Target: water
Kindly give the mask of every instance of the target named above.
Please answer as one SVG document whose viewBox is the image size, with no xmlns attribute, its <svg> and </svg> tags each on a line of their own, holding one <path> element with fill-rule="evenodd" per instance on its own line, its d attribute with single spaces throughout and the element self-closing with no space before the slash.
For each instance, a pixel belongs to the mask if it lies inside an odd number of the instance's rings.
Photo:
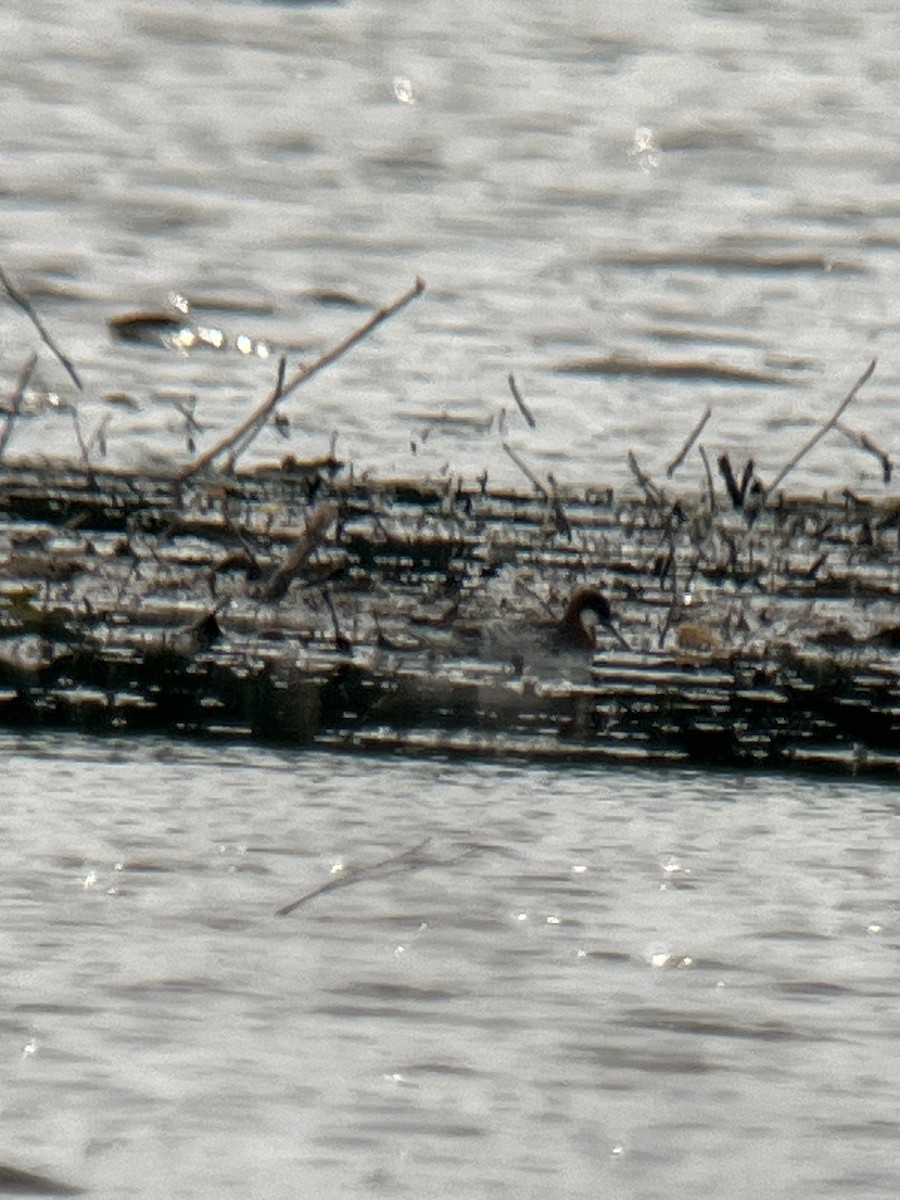
<svg viewBox="0 0 900 1200">
<path fill-rule="evenodd" d="M 741 1199 L 759 1195 L 888 1197 L 896 1194 L 897 1120 L 897 792 L 870 785 L 687 773 L 552 771 L 192 747 L 164 742 L 4 736 L 2 1026 L 4 1155 L 88 1185 L 95 1196 L 372 1196 L 649 1197 L 671 1192 Z M 273 912 L 331 878 L 334 864 L 373 864 L 427 840 L 411 867 L 322 893 L 282 919 Z"/>
<path fill-rule="evenodd" d="M 900 37 L 891 0 L 632 4 L 362 0 L 341 4 L 5 0 L 0 16 L 1 265 L 27 291 L 86 382 L 80 399 L 46 350 L 38 362 L 37 393 L 60 395 L 18 421 L 8 453 L 75 456 L 71 402 L 95 457 L 128 466 L 189 458 L 187 411 L 199 450 L 233 426 L 270 389 L 274 360 L 230 354 L 170 355 L 109 340 L 106 318 L 184 294 L 213 322 L 309 360 L 423 275 L 426 295 L 287 403 L 288 437 L 267 430 L 248 457 L 337 453 L 376 473 L 479 475 L 528 486 L 501 446 L 506 439 L 535 472 L 566 482 L 627 482 L 629 448 L 656 479 L 709 403 L 705 445 L 774 476 L 877 353 L 878 371 L 846 417 L 896 456 L 900 266 Z M 688 773 L 546 771 L 134 742 L 2 736 L 1 1160 L 70 1180 L 101 1196 L 541 1198 L 699 1196 L 894 1197 L 897 1171 L 897 794 L 874 785 Z M 879 463 L 833 433 L 788 480 L 795 487 L 883 492 Z M 428 839 L 419 862 L 321 894 L 284 919 L 273 912 L 329 879 L 335 862 L 373 864 Z M 708 368 L 707 377 L 559 373 L 560 363 L 615 355 Z M 0 367 L 6 392 L 37 338 L 21 312 L 0 308 Z M 512 371 L 538 422 L 527 429 L 506 388 Z M 716 367 L 779 377 L 781 384 L 729 383 Z M 693 490 L 704 478 L 694 455 L 670 486 Z M 325 302 L 330 289 L 365 306 Z"/>
<path fill-rule="evenodd" d="M 124 465 L 189 456 L 182 408 L 195 402 L 201 447 L 234 425 L 272 385 L 274 361 L 206 353 L 182 358 L 109 343 L 105 319 L 183 293 L 221 327 L 292 347 L 307 360 L 359 323 L 364 312 L 316 300 L 324 288 L 384 304 L 423 275 L 430 289 L 410 310 L 285 404 L 291 436 L 270 429 L 252 448 L 258 458 L 326 453 L 331 441 L 362 470 L 477 476 L 529 486 L 500 448 L 505 437 L 539 475 L 551 470 L 563 482 L 625 482 L 629 448 L 658 477 L 708 403 L 715 413 L 704 435 L 710 454 L 753 455 L 769 480 L 832 409 L 873 355 L 881 357 L 877 376 L 847 418 L 897 454 L 896 352 L 900 322 L 900 158 L 897 15 L 892 0 L 767 4 L 677 2 L 613 6 L 570 0 L 552 13 L 536 2 L 284 4 L 167 1 L 151 4 L 67 0 L 49 7 L 9 0 L 1 13 L 4 176 L 0 228 L 4 266 L 30 293 L 86 380 L 80 416 L 93 453 Z M 610 355 L 745 370 L 782 379 L 783 386 L 728 383 L 727 379 L 558 374 L 559 364 Z M 792 477 L 793 487 L 881 489 L 880 464 L 835 434 Z M 76 453 L 70 415 L 50 410 L 19 427 L 10 452 Z M 0 358 L 9 384 L 36 338 L 22 315 L 6 308 L 0 317 Z M 512 371 L 536 416 L 536 430 L 527 429 L 506 388 Z M 63 373 L 45 353 L 40 382 L 75 400 Z M 678 478 L 687 491 L 705 482 L 696 452 Z"/>
</svg>

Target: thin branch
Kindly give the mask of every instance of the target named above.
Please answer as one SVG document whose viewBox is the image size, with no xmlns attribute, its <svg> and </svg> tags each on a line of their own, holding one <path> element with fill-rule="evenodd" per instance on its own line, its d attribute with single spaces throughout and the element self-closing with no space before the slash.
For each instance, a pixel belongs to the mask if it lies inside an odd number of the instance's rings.
<svg viewBox="0 0 900 1200">
<path fill-rule="evenodd" d="M 844 412 L 854 400 L 859 390 L 868 380 L 874 372 L 877 362 L 877 358 L 873 358 L 865 370 L 838 406 L 833 415 L 781 470 L 765 492 L 766 499 L 774 492 L 787 476 L 798 464 L 839 421 Z"/>
<path fill-rule="evenodd" d="M 5 426 L 0 437 L 0 458 L 1 460 L 11 436 L 15 420 L 20 411 L 25 392 L 29 386 L 37 360 L 37 353 L 32 353 L 22 366 L 17 376 L 15 386 L 10 397 Z"/>
<path fill-rule="evenodd" d="M 536 428 L 536 422 L 519 391 L 512 373 L 508 375 L 508 382 L 512 395 L 518 406 L 529 427 Z"/>
<path fill-rule="evenodd" d="M 572 530 L 571 525 L 566 515 L 555 477 L 552 473 L 548 473 L 547 479 L 551 487 L 550 503 L 553 511 L 556 530 L 558 533 L 565 534 L 568 540 L 572 542 Z"/>
<path fill-rule="evenodd" d="M 225 472 L 230 475 L 234 470 L 237 459 L 244 453 L 263 429 L 268 419 L 268 409 L 255 424 L 249 429 L 244 437 L 237 439 L 235 446 L 225 465 Z M 276 370 L 276 381 L 266 401 L 273 409 L 284 396 L 284 382 L 286 370 L 286 356 L 282 354 L 279 358 Z"/>
<path fill-rule="evenodd" d="M 389 305 L 377 311 L 361 326 L 311 364 L 299 368 L 283 386 L 276 385 L 263 403 L 232 432 L 198 457 L 194 462 L 180 472 L 178 476 L 179 481 L 184 481 L 203 470 L 225 451 L 230 449 L 239 442 L 252 430 L 262 425 L 279 402 L 317 373 L 334 362 L 377 327 L 421 294 L 426 284 L 418 277 L 410 289 Z"/>
<path fill-rule="evenodd" d="M 710 510 L 710 514 L 713 515 L 717 512 L 717 507 L 713 477 L 707 453 L 705 448 L 702 443 L 698 447 L 698 451 L 704 465 L 709 496 Z"/>
<path fill-rule="evenodd" d="M 338 507 L 330 501 L 324 501 L 308 512 L 305 529 L 284 562 L 273 573 L 261 590 L 261 598 L 265 603 L 280 600 L 286 593 L 292 579 L 300 573 L 317 547 L 324 541 L 331 526 L 338 516 Z"/>
<path fill-rule="evenodd" d="M 636 481 L 645 493 L 646 498 L 653 503 L 661 504 L 665 502 L 665 495 L 641 469 L 633 452 L 629 450 L 627 458 L 628 465 Z"/>
<path fill-rule="evenodd" d="M 426 839 L 413 847 L 375 863 L 340 869 L 326 882 L 309 891 L 293 902 L 276 910 L 275 915 L 282 917 L 287 916 L 315 897 L 329 891 L 355 884 L 366 879 L 383 878 L 399 870 L 425 865 L 415 861 L 416 857 L 429 843 L 431 839 Z"/>
<path fill-rule="evenodd" d="M 887 452 L 877 445 L 863 432 L 851 429 L 839 420 L 835 427 L 862 450 L 871 454 L 879 459 L 881 465 L 884 485 L 889 486 L 891 482 L 893 469 L 893 463 Z"/>
<path fill-rule="evenodd" d="M 717 461 L 719 472 L 725 483 L 733 509 L 742 509 L 744 501 L 744 489 L 736 482 L 728 453 L 723 453 Z"/>
<path fill-rule="evenodd" d="M 337 611 L 329 589 L 322 587 L 322 595 L 330 614 L 334 631 L 334 640 L 336 648 L 341 652 L 351 654 L 353 649 L 352 642 L 341 631 Z"/>
<path fill-rule="evenodd" d="M 73 405 L 69 409 L 72 419 L 74 431 L 85 469 L 92 478 L 92 466 L 89 451 L 82 432 L 78 411 Z"/>
<path fill-rule="evenodd" d="M 547 490 L 521 458 L 506 442 L 502 442 L 502 447 L 504 451 L 508 456 L 519 468 L 529 480 L 534 488 L 545 500 L 549 500 L 550 496 Z"/>
<path fill-rule="evenodd" d="M 43 341 L 62 365 L 75 385 L 79 392 L 83 392 L 83 385 L 77 372 L 71 361 L 60 349 L 46 328 L 27 296 L 14 286 L 4 270 L 0 266 L 0 282 L 8 298 L 23 311 L 31 321 Z"/>
<path fill-rule="evenodd" d="M 708 407 L 679 452 L 666 469 L 667 478 L 671 478 L 687 456 L 690 450 L 699 437 L 701 433 L 712 414 L 712 409 Z"/>
</svg>

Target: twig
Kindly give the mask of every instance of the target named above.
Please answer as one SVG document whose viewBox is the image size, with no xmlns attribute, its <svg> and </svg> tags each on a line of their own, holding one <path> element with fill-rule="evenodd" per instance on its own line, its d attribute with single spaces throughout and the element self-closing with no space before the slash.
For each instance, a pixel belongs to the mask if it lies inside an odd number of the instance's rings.
<svg viewBox="0 0 900 1200">
<path fill-rule="evenodd" d="M 753 459 L 746 460 L 741 476 L 740 484 L 737 482 L 732 469 L 729 456 L 725 452 L 718 460 L 718 468 L 725 482 L 734 509 L 743 509 L 754 474 L 755 466 Z"/>
<path fill-rule="evenodd" d="M 0 458 L 1 460 L 12 434 L 14 422 L 20 411 L 25 392 L 30 382 L 37 360 L 37 353 L 32 353 L 22 366 L 17 376 L 15 386 L 10 397 L 5 426 L 0 437 Z"/>
<path fill-rule="evenodd" d="M 238 439 L 225 465 L 225 470 L 227 474 L 233 473 L 237 459 L 241 456 L 257 437 L 264 427 L 271 411 L 284 396 L 284 382 L 286 370 L 286 356 L 282 354 L 277 363 L 275 383 L 266 401 L 271 406 L 247 432 L 244 437 Z"/>
<path fill-rule="evenodd" d="M 703 415 L 691 433 L 679 452 L 666 469 L 667 478 L 672 478 L 675 472 L 687 456 L 690 450 L 699 437 L 701 433 L 712 414 L 712 409 L 708 406 Z"/>
<path fill-rule="evenodd" d="M 74 406 L 70 406 L 69 410 L 72 418 L 74 431 L 86 472 L 91 480 L 91 486 L 94 487 L 94 478 L 88 448 L 83 436 L 78 411 Z"/>
<path fill-rule="evenodd" d="M 362 325 L 314 362 L 298 369 L 281 387 L 278 382 L 264 402 L 239 425 L 236 429 L 198 457 L 194 462 L 180 472 L 178 476 L 179 481 L 183 481 L 200 472 L 224 452 L 238 443 L 252 430 L 263 424 L 276 405 L 304 382 L 335 361 L 380 324 L 395 314 L 423 291 L 426 283 L 418 277 L 410 289 L 389 305 L 377 311 Z"/>
<path fill-rule="evenodd" d="M 868 380 L 874 372 L 877 362 L 877 358 L 873 358 L 865 370 L 838 406 L 834 413 L 816 433 L 779 472 L 774 480 L 765 491 L 764 495 L 766 499 L 771 495 L 808 452 L 815 447 L 818 443 L 830 430 L 836 426 L 844 412 L 856 397 L 859 390 Z"/>
<path fill-rule="evenodd" d="M 717 507 L 713 477 L 707 453 L 704 446 L 700 443 L 698 450 L 704 465 L 709 495 L 710 510 L 710 514 L 713 515 L 717 512 Z"/>
<path fill-rule="evenodd" d="M 225 525 L 231 535 L 240 543 L 247 558 L 250 568 L 258 579 L 262 574 L 262 568 L 250 540 L 235 522 L 230 513 L 228 505 L 228 497 L 227 493 L 222 496 L 221 510 Z M 220 564 L 214 572 L 222 569 Z"/>
<path fill-rule="evenodd" d="M 851 429 L 839 420 L 835 425 L 836 428 L 861 449 L 871 454 L 880 460 L 884 485 L 889 486 L 891 482 L 893 469 L 893 463 L 889 455 L 872 441 L 865 433 Z"/>
<path fill-rule="evenodd" d="M 98 452 L 101 458 L 105 458 L 107 454 L 107 433 L 112 419 L 110 414 L 106 414 L 101 419 L 91 434 L 86 447 L 89 450 L 96 446 Z"/>
<path fill-rule="evenodd" d="M 77 372 L 69 358 L 63 353 L 47 330 L 27 296 L 14 286 L 4 270 L 0 266 L 0 282 L 8 298 L 21 309 L 31 321 L 43 341 L 62 365 L 75 385 L 79 392 L 83 392 L 83 385 Z"/>
<path fill-rule="evenodd" d="M 352 654 L 352 642 L 341 631 L 336 608 L 329 589 L 322 587 L 322 595 L 327 607 L 333 624 L 335 645 L 340 652 Z"/>
<path fill-rule="evenodd" d="M 197 400 L 196 395 L 191 395 L 183 400 L 177 399 L 173 400 L 174 406 L 184 419 L 184 430 L 187 453 L 193 455 L 196 451 L 195 434 L 199 433 L 201 428 L 194 417 Z"/>
<path fill-rule="evenodd" d="M 628 465 L 637 482 L 644 492 L 647 499 L 655 503 L 665 503 L 665 495 L 641 469 L 633 452 L 629 450 L 627 458 Z"/>
<path fill-rule="evenodd" d="M 681 604 L 681 600 L 677 592 L 673 591 L 671 599 L 666 611 L 664 620 L 660 629 L 657 645 L 661 651 L 664 647 L 669 631 L 674 623 L 677 614 L 680 610 Z"/>
<path fill-rule="evenodd" d="M 275 570 L 261 590 L 261 600 L 268 602 L 280 600 L 286 593 L 291 580 L 302 570 L 314 551 L 326 537 L 328 530 L 338 515 L 337 505 L 326 501 L 313 508 L 308 514 L 304 531 L 282 565 Z"/>
<path fill-rule="evenodd" d="M 546 500 L 551 499 L 547 490 L 521 458 L 512 448 L 508 443 L 503 442 L 502 447 L 504 451 L 508 456 L 519 468 L 528 479 L 537 492 Z"/>
<path fill-rule="evenodd" d="M 742 504 L 745 504 L 748 495 L 754 478 L 755 468 L 755 464 L 753 459 L 748 459 L 745 463 L 740 482 L 740 489 Z"/>
<path fill-rule="evenodd" d="M 529 427 L 536 428 L 536 422 L 519 391 L 512 373 L 508 375 L 508 382 L 512 395 L 518 406 Z"/>
<path fill-rule="evenodd" d="M 552 473 L 548 473 L 547 478 L 551 488 L 550 503 L 553 511 L 555 526 L 558 533 L 565 534 L 568 540 L 572 541 L 572 530 L 571 525 L 566 515 L 555 477 Z"/>
<path fill-rule="evenodd" d="M 411 867 L 415 865 L 411 860 L 429 843 L 430 839 L 426 839 L 413 847 L 375 863 L 367 865 L 354 866 L 337 873 L 329 880 L 301 896 L 295 901 L 276 910 L 275 916 L 288 916 L 301 906 L 317 896 L 329 891 L 348 886 L 372 878 L 381 878 L 405 867 Z"/>
</svg>

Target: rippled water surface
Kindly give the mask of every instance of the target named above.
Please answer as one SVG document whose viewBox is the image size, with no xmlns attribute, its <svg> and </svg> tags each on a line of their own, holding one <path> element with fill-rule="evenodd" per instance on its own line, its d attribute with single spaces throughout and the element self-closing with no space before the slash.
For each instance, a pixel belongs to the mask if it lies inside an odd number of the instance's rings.
<svg viewBox="0 0 900 1200">
<path fill-rule="evenodd" d="M 629 448 L 655 473 L 670 460 L 708 403 L 715 413 L 705 433 L 709 450 L 753 455 L 770 479 L 877 353 L 877 378 L 853 411 L 856 425 L 897 453 L 896 352 L 900 327 L 900 18 L 893 0 L 770 4 L 681 0 L 622 4 L 384 0 L 340 4 L 63 1 L 51 6 L 8 0 L 0 13 L 3 177 L 0 228 L 4 266 L 29 292 L 86 379 L 80 407 L 86 440 L 120 464 L 188 454 L 183 409 L 195 403 L 200 445 L 231 427 L 271 386 L 274 363 L 235 354 L 176 356 L 109 342 L 105 319 L 182 293 L 193 301 L 199 319 L 310 358 L 423 275 L 430 288 L 412 309 L 288 402 L 289 441 L 273 430 L 253 446 L 259 457 L 324 453 L 336 433 L 338 453 L 378 472 L 442 472 L 527 482 L 499 447 L 505 436 L 538 473 L 552 470 L 561 481 L 622 482 Z M 791 477 L 795 487 L 881 487 L 880 464 L 836 434 Z M 19 425 L 11 451 L 75 453 L 70 416 L 52 410 Z M 10 382 L 35 337 L 22 315 L 7 309 L 0 320 L 0 360 Z M 506 388 L 513 371 L 538 424 L 527 429 Z M 46 354 L 41 383 L 73 400 L 72 387 Z M 696 454 L 680 475 L 686 489 L 704 478 Z M 560 373 L 558 367 L 594 361 L 592 372 Z M 735 382 L 735 370 L 769 382 Z"/>
<path fill-rule="evenodd" d="M 157 741 L 113 742 L 4 736 L 2 1024 L 4 1155 L 87 1186 L 97 1196 L 423 1196 L 462 1197 L 717 1196 L 895 1196 L 898 1148 L 897 795 L 877 786 L 690 773 L 546 771 L 194 748 Z M 334 878 L 338 863 L 353 884 L 324 891 L 283 918 L 274 911 Z M 392 873 L 374 865 L 418 846 Z"/>
<path fill-rule="evenodd" d="M 259 458 L 337 453 L 376 473 L 478 475 L 529 486 L 501 443 L 560 481 L 625 482 L 629 448 L 657 479 L 708 403 L 707 450 L 753 457 L 770 480 L 877 354 L 878 370 L 846 417 L 896 457 L 900 308 L 900 16 L 893 0 L 651 3 L 353 0 L 340 4 L 4 0 L 0 13 L 0 263 L 34 303 L 85 381 L 80 399 L 46 350 L 6 454 L 76 455 L 70 403 L 93 456 L 129 466 L 184 459 L 230 429 L 271 387 L 275 359 L 229 352 L 180 355 L 111 341 L 106 319 L 184 294 L 201 320 L 308 361 L 422 276 L 429 287 L 405 312 L 286 403 L 287 436 L 268 430 L 251 450 Z M 530 770 L 176 745 L 0 736 L 0 1030 L 2 1161 L 74 1182 L 98 1197 L 403 1197 L 531 1200 L 688 1195 L 729 1200 L 896 1197 L 899 1160 L 897 794 L 877 786 L 752 776 Z M 882 490 L 880 464 L 834 432 L 789 480 L 796 488 Z M 37 337 L 24 315 L 0 308 L 0 392 L 6 394 Z M 512 371 L 538 422 L 528 430 L 507 389 Z M 339 882 L 285 917 L 274 912 L 327 881 Z M 694 455 L 675 480 L 688 491 L 703 478 Z"/>
</svg>

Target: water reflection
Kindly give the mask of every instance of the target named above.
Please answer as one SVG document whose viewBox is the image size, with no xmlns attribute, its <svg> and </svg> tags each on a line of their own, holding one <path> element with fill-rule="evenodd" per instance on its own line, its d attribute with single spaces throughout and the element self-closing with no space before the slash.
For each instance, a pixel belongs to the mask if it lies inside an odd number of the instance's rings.
<svg viewBox="0 0 900 1200">
<path fill-rule="evenodd" d="M 505 377 L 514 369 L 534 400 L 537 428 L 513 427 L 516 447 L 540 474 L 552 469 L 562 481 L 627 481 L 627 449 L 639 448 L 652 471 L 669 461 L 681 431 L 710 403 L 709 452 L 754 457 L 770 475 L 787 457 L 775 431 L 787 408 L 813 421 L 876 348 L 881 351 L 882 390 L 868 401 L 863 427 L 889 424 L 890 352 L 896 339 L 896 206 L 890 166 L 897 156 L 888 14 L 872 0 L 850 19 L 836 5 L 710 6 L 661 13 L 641 5 L 615 14 L 584 4 L 553 15 L 538 6 L 502 4 L 450 14 L 445 6 L 368 6 L 220 3 L 201 13 L 177 3 L 163 10 L 119 10 L 72 1 L 63 17 L 15 4 L 5 16 L 12 117 L 5 125 L 8 267 L 35 298 L 89 383 L 88 393 L 133 396 L 136 408 L 118 408 L 92 449 L 130 467 L 144 455 L 184 456 L 186 447 L 157 397 L 197 395 L 198 421 L 211 441 L 233 426 L 272 383 L 263 363 L 148 359 L 131 345 L 109 345 L 102 326 L 117 311 L 158 308 L 170 292 L 225 297 L 252 310 L 237 330 L 248 346 L 304 344 L 315 354 L 344 333 L 331 306 L 307 302 L 314 293 L 365 295 L 378 304 L 417 273 L 429 280 L 428 302 L 330 376 L 330 387 L 299 399 L 289 416 L 297 456 L 321 453 L 338 429 L 344 457 L 383 473 L 491 472 L 492 481 L 523 482 L 496 451 Z M 846 445 L 804 463 L 795 485 L 881 487 L 877 466 Z M 557 364 L 574 361 L 664 364 L 672 329 L 690 373 L 605 372 L 600 403 L 595 379 L 555 375 Z M 16 428 L 14 452 L 72 454 L 71 420 L 47 416 Z M 405 413 L 448 409 L 448 393 L 475 425 L 443 427 L 423 443 Z M 8 316 L 0 332 L 13 374 L 31 336 Z M 788 374 L 793 395 L 785 400 L 771 381 L 735 403 L 743 378 L 772 381 Z M 286 449 L 274 428 L 252 448 L 259 458 L 280 458 Z M 78 401 L 89 431 L 107 415 L 93 399 Z"/>
</svg>

